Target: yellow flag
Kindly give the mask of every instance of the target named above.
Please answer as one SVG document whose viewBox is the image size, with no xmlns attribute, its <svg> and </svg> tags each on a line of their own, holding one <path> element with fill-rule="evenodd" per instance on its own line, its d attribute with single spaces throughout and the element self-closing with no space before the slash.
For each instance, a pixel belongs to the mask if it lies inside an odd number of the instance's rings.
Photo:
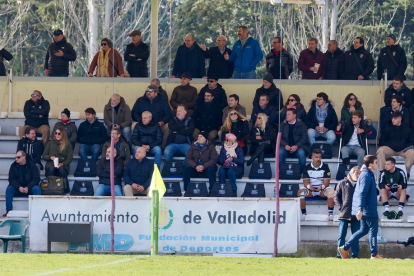
<svg viewBox="0 0 414 276">
<path fill-rule="evenodd" d="M 157 190 L 159 195 L 159 200 L 160 202 L 162 198 L 166 191 L 166 189 L 165 185 L 158 168 L 156 164 L 154 164 L 154 169 L 151 181 L 150 188 L 148 195 L 151 197 L 152 197 L 152 192 L 153 190 Z"/>
</svg>

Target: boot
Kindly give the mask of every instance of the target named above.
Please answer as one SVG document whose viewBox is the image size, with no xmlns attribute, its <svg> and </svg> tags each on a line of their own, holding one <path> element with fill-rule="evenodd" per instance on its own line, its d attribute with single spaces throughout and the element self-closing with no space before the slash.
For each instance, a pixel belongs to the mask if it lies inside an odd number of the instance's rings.
<svg viewBox="0 0 414 276">
<path fill-rule="evenodd" d="M 350 158 L 349 157 L 347 158 L 342 158 L 342 161 L 344 165 L 350 165 Z"/>
<path fill-rule="evenodd" d="M 254 161 L 259 156 L 261 152 L 260 150 L 256 150 L 247 162 L 247 164 L 246 162 L 247 166 L 250 166 Z"/>
</svg>

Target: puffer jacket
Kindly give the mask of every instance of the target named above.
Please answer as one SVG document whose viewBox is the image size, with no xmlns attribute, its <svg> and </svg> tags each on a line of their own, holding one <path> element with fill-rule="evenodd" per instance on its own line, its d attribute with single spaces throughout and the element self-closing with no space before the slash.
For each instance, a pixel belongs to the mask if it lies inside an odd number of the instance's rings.
<svg viewBox="0 0 414 276">
<path fill-rule="evenodd" d="M 335 193 L 334 200 L 335 203 L 338 207 L 339 212 L 340 210 L 339 219 L 350 220 L 356 220 L 356 217 L 351 215 L 352 211 L 352 205 L 353 197 L 356 185 L 357 184 L 352 184 L 348 175 L 345 179 L 341 180 L 337 185 L 335 189 Z"/>
<path fill-rule="evenodd" d="M 104 110 L 104 121 L 105 125 L 111 128 L 113 124 L 117 124 L 120 125 L 121 129 L 126 127 L 130 127 L 132 124 L 132 120 L 130 107 L 126 104 L 125 99 L 121 96 L 120 100 L 118 112 L 114 111 L 114 119 L 112 122 L 112 111 L 111 100 L 110 98 L 108 104 L 105 105 Z"/>
<path fill-rule="evenodd" d="M 270 125 L 272 124 L 267 123 L 264 131 L 258 128 L 253 125 L 250 132 L 250 142 L 251 140 L 250 154 L 253 154 L 258 146 L 263 142 L 268 141 L 270 141 L 270 145 L 272 146 L 273 152 L 274 152 L 276 144 L 276 134 L 275 129 Z M 256 137 L 256 133 L 259 131 L 262 138 L 261 140 L 257 140 Z"/>
<path fill-rule="evenodd" d="M 157 124 L 152 120 L 146 125 L 143 124 L 142 121 L 137 124 L 134 129 L 132 137 L 132 143 L 136 146 L 149 145 L 151 149 L 155 147 L 156 146 L 160 146 L 162 142 L 162 132 L 158 124 Z"/>
<path fill-rule="evenodd" d="M 65 74 L 69 75 L 69 61 L 75 61 L 77 56 L 75 51 L 72 45 L 68 43 L 65 37 L 61 41 L 57 42 L 52 42 L 49 46 L 46 54 L 44 68 L 49 70 L 49 75 L 54 75 Z M 54 52 L 58 51 L 59 49 L 65 54 L 61 57 L 55 56 Z"/>
<path fill-rule="evenodd" d="M 341 80 L 340 76 L 342 69 L 342 65 L 344 52 L 341 49 L 337 48 L 333 53 L 329 52 L 330 51 L 325 52 L 325 78 L 323 79 L 330 80 Z"/>
<path fill-rule="evenodd" d="M 277 56 L 276 53 L 273 48 L 265 57 L 266 61 L 266 66 L 267 72 L 271 73 L 274 79 L 279 79 L 280 76 L 282 80 L 283 79 L 288 79 L 293 70 L 293 60 L 292 56 L 286 49 L 282 48 L 282 54 L 279 53 Z M 281 66 L 282 74 L 280 74 L 280 58 L 282 55 L 282 62 Z"/>
<path fill-rule="evenodd" d="M 377 203 L 377 191 L 375 179 L 374 174 L 369 168 L 363 167 L 362 171 L 358 179 L 353 196 L 352 205 L 352 215 L 356 216 L 359 210 L 362 210 L 364 217 L 378 218 Z"/>
<path fill-rule="evenodd" d="M 48 101 L 44 99 L 43 95 L 42 98 L 37 101 L 36 103 L 30 99 L 25 102 L 24 111 L 24 115 L 26 119 L 25 121 L 25 125 L 28 125 L 33 127 L 38 128 L 43 125 L 48 125 L 49 127 L 49 121 L 48 123 L 49 116 L 50 106 Z M 41 114 L 42 118 L 39 117 Z"/>
</svg>

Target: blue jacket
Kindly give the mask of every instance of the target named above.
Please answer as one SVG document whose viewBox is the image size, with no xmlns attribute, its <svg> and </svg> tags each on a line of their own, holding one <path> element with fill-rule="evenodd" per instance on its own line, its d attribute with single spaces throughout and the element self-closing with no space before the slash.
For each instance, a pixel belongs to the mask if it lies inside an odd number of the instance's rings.
<svg viewBox="0 0 414 276">
<path fill-rule="evenodd" d="M 132 110 L 132 119 L 137 122 L 141 122 L 141 116 L 144 111 L 148 111 L 151 112 L 153 120 L 157 123 L 161 121 L 165 123 L 165 124 L 169 122 L 173 117 L 170 107 L 168 103 L 161 95 L 157 95 L 152 101 L 145 95 L 136 100 Z"/>
<path fill-rule="evenodd" d="M 244 166 L 245 158 L 243 150 L 240 146 L 237 146 L 236 150 L 237 157 L 235 158 L 233 158 L 234 163 L 238 165 L 236 166 L 232 166 L 232 167 L 236 172 L 236 177 L 242 177 L 244 173 Z M 222 166 L 227 158 L 227 153 L 224 147 L 225 146 L 223 146 L 220 151 L 220 155 L 218 157 L 217 163 Z"/>
<path fill-rule="evenodd" d="M 131 159 L 125 167 L 123 174 L 125 185 L 131 185 L 134 183 L 141 185 L 146 189 L 149 187 L 151 180 L 154 168 L 154 162 L 146 158 L 143 158 L 140 163 L 137 159 Z"/>
<path fill-rule="evenodd" d="M 327 108 L 327 116 L 325 119 L 324 125 L 328 130 L 332 130 L 335 131 L 338 124 L 338 119 L 335 111 L 331 103 L 330 105 L 330 102 Z M 319 125 L 318 120 L 316 114 L 316 100 L 313 100 L 311 106 L 306 116 L 306 122 L 305 122 L 308 127 L 313 129 L 317 126 Z"/>
<path fill-rule="evenodd" d="M 259 105 L 258 107 L 254 107 L 252 112 L 251 117 L 252 124 L 253 126 L 256 122 L 257 116 L 259 113 L 264 113 L 269 117 L 268 119 L 268 123 L 274 127 L 277 125 L 278 119 L 278 114 L 273 106 L 271 106 L 268 104 L 263 110 Z"/>
<path fill-rule="evenodd" d="M 239 40 L 234 43 L 232 52 L 229 58 L 229 61 L 234 62 L 234 70 L 240 72 L 250 72 L 256 70 L 256 66 L 263 58 L 263 53 L 260 47 L 259 42 L 251 37 L 249 37 L 243 47 L 241 45 L 241 41 Z"/>
<path fill-rule="evenodd" d="M 363 167 L 361 174 L 358 179 L 353 197 L 352 206 L 352 215 L 356 215 L 360 209 L 363 211 L 363 216 L 365 217 L 378 218 L 377 203 L 377 191 L 375 179 L 373 172 L 369 168 Z"/>
</svg>

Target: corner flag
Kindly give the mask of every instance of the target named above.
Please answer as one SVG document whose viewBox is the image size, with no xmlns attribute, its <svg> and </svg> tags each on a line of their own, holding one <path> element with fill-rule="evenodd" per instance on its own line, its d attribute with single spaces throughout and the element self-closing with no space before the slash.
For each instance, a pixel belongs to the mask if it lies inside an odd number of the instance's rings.
<svg viewBox="0 0 414 276">
<path fill-rule="evenodd" d="M 161 200 L 166 191 L 166 188 L 160 173 L 158 168 L 157 165 L 154 164 L 154 169 L 150 186 L 150 189 L 148 193 L 148 194 L 151 198 L 153 194 L 152 191 L 158 191 L 158 195 L 159 199 L 158 201 L 162 201 Z"/>
<path fill-rule="evenodd" d="M 154 169 L 152 177 L 150 186 L 149 195 L 151 198 L 151 207 L 152 205 L 151 212 L 151 256 L 158 255 L 158 231 L 159 225 L 158 227 L 159 213 L 159 202 L 162 198 L 166 191 L 166 189 L 158 168 L 157 165 L 154 165 Z"/>
</svg>

